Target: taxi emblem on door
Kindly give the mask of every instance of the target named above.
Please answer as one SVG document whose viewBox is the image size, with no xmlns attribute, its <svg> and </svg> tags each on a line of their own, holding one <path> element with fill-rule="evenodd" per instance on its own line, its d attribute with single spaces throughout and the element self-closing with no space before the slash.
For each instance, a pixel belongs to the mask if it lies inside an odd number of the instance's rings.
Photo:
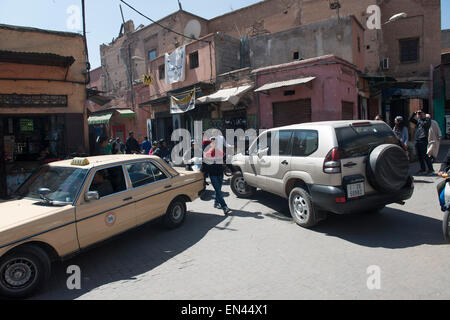
<svg viewBox="0 0 450 320">
<path fill-rule="evenodd" d="M 107 226 L 113 226 L 116 220 L 116 218 L 115 214 L 107 214 L 105 218 L 105 222 Z"/>
</svg>

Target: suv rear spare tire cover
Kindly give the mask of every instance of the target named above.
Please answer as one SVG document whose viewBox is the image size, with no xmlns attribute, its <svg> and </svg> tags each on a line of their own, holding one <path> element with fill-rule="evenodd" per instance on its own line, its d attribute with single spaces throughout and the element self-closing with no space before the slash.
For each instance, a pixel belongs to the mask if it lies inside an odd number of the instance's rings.
<svg viewBox="0 0 450 320">
<path fill-rule="evenodd" d="M 367 163 L 367 176 L 370 183 L 375 189 L 381 192 L 395 192 L 403 188 L 406 184 L 409 172 L 409 160 L 404 150 L 399 146 L 391 144 L 383 144 L 374 149 L 369 156 Z"/>
</svg>

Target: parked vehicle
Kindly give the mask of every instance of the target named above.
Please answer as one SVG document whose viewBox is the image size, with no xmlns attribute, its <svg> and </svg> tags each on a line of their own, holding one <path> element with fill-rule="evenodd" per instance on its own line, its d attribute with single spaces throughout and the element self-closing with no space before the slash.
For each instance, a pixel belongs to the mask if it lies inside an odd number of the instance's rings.
<svg viewBox="0 0 450 320">
<path fill-rule="evenodd" d="M 239 168 L 240 172 L 233 176 L 231 183 L 232 190 L 240 198 L 251 198 L 258 188 L 288 199 L 290 212 L 296 223 L 303 227 L 312 227 L 325 218 L 327 212 L 342 214 L 358 212 L 378 212 L 390 203 L 402 203 L 412 196 L 414 187 L 412 177 L 408 174 L 409 168 L 408 158 L 391 129 L 384 123 L 372 121 L 336 121 L 326 122 L 308 123 L 273 129 L 263 132 L 250 147 L 246 155 L 240 154 L 233 157 L 233 165 Z M 279 142 L 278 151 L 275 142 Z"/>
<path fill-rule="evenodd" d="M 23 183 L 14 199 L 0 204 L 0 295 L 16 298 L 21 298 L 29 296 L 42 286 L 50 275 L 52 260 L 65 259 L 107 239 L 162 216 L 162 222 L 169 228 L 179 227 L 184 221 L 186 213 L 186 203 L 195 200 L 203 189 L 203 175 L 199 172 L 176 171 L 164 161 L 157 157 L 137 155 L 113 155 L 60 161 L 41 167 Z"/>
</svg>

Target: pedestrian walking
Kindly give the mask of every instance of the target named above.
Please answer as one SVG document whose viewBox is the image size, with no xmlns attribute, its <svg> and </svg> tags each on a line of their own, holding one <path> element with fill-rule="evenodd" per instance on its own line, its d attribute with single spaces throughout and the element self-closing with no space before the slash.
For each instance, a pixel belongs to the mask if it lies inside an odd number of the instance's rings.
<svg viewBox="0 0 450 320">
<path fill-rule="evenodd" d="M 153 154 L 159 146 L 159 143 L 156 141 L 155 140 L 152 144 L 152 145 L 151 149 L 150 149 L 148 154 L 150 155 L 154 155 Z"/>
<path fill-rule="evenodd" d="M 125 152 L 125 148 L 126 150 L 125 144 L 122 142 L 121 142 L 120 138 L 117 138 L 116 141 L 117 145 L 118 143 L 119 149 L 119 153 L 124 154 Z"/>
<path fill-rule="evenodd" d="M 231 211 L 228 207 L 223 197 L 222 190 L 223 181 L 224 173 L 223 158 L 224 154 L 220 149 L 214 147 L 207 151 L 204 157 L 201 169 L 201 171 L 209 175 L 210 180 L 213 187 L 215 191 L 215 199 L 214 208 L 222 209 L 225 215 L 228 215 Z M 211 139 L 214 141 L 214 138 Z"/>
<path fill-rule="evenodd" d="M 431 126 L 431 119 L 427 119 L 425 114 L 422 110 L 418 110 L 411 115 L 410 121 L 416 125 L 415 134 L 415 147 L 420 165 L 421 169 L 417 174 L 433 174 L 434 170 L 430 159 L 427 154 L 428 138 L 429 130 Z M 428 171 L 426 171 L 426 167 L 428 167 Z"/>
<path fill-rule="evenodd" d="M 134 133 L 135 132 L 131 131 L 129 132 L 129 136 L 126 142 L 126 153 L 129 154 L 134 154 L 141 153 L 141 149 L 139 144 L 135 138 L 134 137 Z"/>
<path fill-rule="evenodd" d="M 431 119 L 431 115 L 427 113 L 426 117 L 431 120 L 431 125 L 429 130 L 428 139 L 428 143 L 427 154 L 430 158 L 433 163 L 437 157 L 439 152 L 442 135 L 439 125 L 435 120 Z"/>
<path fill-rule="evenodd" d="M 148 137 L 144 137 L 144 140 L 141 145 L 141 149 L 142 149 L 144 154 L 147 155 L 148 155 L 150 151 L 152 146 L 151 147 L 151 143 L 148 141 Z"/>
<path fill-rule="evenodd" d="M 105 153 L 108 155 L 111 155 L 112 153 L 112 147 L 113 139 L 109 139 L 108 142 L 108 143 L 105 149 Z"/>
<path fill-rule="evenodd" d="M 406 150 L 404 151 L 408 151 L 408 146 L 409 134 L 408 129 L 404 122 L 403 116 L 399 116 L 395 118 L 395 125 L 393 129 L 395 135 L 399 140 L 402 144 L 402 147 Z"/>
<path fill-rule="evenodd" d="M 381 115 L 378 114 L 378 116 L 377 114 L 374 120 L 377 121 L 383 121 L 384 123 L 384 120 Z"/>
<path fill-rule="evenodd" d="M 98 137 L 96 143 L 93 156 L 97 156 L 106 155 L 106 150 L 108 143 L 108 137 L 103 135 Z"/>
<path fill-rule="evenodd" d="M 153 155 L 157 156 L 166 161 L 167 162 L 171 161 L 170 160 L 170 152 L 168 148 L 167 149 L 167 144 L 164 139 L 161 139 L 159 142 L 159 146 L 153 153 Z"/>
<path fill-rule="evenodd" d="M 111 154 L 115 155 L 120 153 L 120 143 L 118 143 L 117 139 L 112 139 L 113 141 L 112 140 L 112 145 Z"/>
</svg>

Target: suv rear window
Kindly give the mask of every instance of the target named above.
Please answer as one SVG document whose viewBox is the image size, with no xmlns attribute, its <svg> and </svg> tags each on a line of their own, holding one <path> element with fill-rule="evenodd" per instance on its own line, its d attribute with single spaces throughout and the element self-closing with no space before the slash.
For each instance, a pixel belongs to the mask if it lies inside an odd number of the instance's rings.
<svg viewBox="0 0 450 320">
<path fill-rule="evenodd" d="M 337 137 L 340 157 L 343 158 L 360 157 L 369 155 L 372 150 L 378 146 L 384 144 L 399 144 L 398 140 L 391 129 L 385 124 L 370 124 L 372 125 L 356 126 L 352 126 L 335 129 Z"/>
</svg>

